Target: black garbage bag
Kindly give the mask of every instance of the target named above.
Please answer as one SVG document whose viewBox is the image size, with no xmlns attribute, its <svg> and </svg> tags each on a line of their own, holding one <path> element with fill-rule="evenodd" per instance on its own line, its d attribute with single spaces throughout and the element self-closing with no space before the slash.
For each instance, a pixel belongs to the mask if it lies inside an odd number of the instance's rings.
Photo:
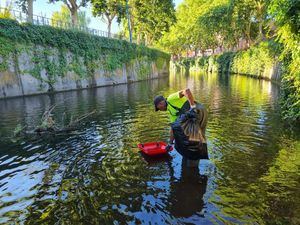
<svg viewBox="0 0 300 225">
<path fill-rule="evenodd" d="M 205 132 L 207 120 L 207 113 L 205 109 L 201 104 L 197 103 L 196 109 L 192 109 L 182 115 L 171 125 L 173 132 L 175 140 L 175 149 L 184 157 L 191 160 L 205 159 L 209 159 L 208 154 L 207 147 L 206 143 L 200 140 L 190 140 L 189 136 L 185 135 L 184 131 L 183 126 L 187 122 L 193 125 L 198 126 L 202 125 Z"/>
</svg>

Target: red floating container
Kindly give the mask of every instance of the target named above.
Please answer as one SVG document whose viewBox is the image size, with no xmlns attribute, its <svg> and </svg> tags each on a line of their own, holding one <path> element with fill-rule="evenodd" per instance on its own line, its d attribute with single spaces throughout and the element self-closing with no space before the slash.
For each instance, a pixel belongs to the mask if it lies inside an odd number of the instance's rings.
<svg viewBox="0 0 300 225">
<path fill-rule="evenodd" d="M 138 148 L 144 153 L 147 155 L 152 156 L 163 154 L 165 154 L 167 153 L 166 148 L 167 144 L 164 142 L 147 142 L 149 143 L 144 143 L 138 144 Z M 170 151 L 174 149 L 172 148 L 171 148 Z"/>
</svg>

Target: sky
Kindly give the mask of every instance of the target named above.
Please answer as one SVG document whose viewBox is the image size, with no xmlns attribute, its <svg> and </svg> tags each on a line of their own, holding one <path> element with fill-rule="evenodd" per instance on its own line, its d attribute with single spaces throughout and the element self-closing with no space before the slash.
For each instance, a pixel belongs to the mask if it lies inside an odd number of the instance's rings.
<svg viewBox="0 0 300 225">
<path fill-rule="evenodd" d="M 33 14 L 38 15 L 47 16 L 45 17 L 51 18 L 52 13 L 56 11 L 60 11 L 61 5 L 64 3 L 58 2 L 54 4 L 50 4 L 49 5 L 48 0 L 35 0 L 33 6 Z M 96 18 L 92 16 L 91 10 L 91 6 L 90 4 L 85 8 L 81 8 L 82 11 L 86 11 L 88 17 L 91 18 L 91 23 L 89 24 L 89 28 L 97 29 L 98 30 L 107 31 L 107 25 L 98 17 Z M 112 25 L 112 33 L 118 33 L 121 29 L 116 21 L 114 21 Z M 5 6 L 7 1 L 10 1 L 8 0 L 0 0 L 0 6 L 3 7 Z M 174 1 L 176 7 L 184 0 L 173 0 L 173 3 Z M 16 9 L 17 9 L 17 6 L 12 7 Z"/>
</svg>

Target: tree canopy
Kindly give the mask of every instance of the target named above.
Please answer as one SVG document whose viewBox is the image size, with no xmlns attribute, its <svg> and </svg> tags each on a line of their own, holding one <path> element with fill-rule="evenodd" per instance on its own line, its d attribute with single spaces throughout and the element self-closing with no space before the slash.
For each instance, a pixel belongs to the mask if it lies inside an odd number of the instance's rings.
<svg viewBox="0 0 300 225">
<path fill-rule="evenodd" d="M 61 2 L 62 2 L 67 6 L 70 11 L 72 20 L 72 24 L 75 26 L 79 25 L 78 24 L 78 12 L 79 8 L 88 6 L 87 5 L 87 3 L 91 0 L 49 0 L 50 3 Z"/>
<path fill-rule="evenodd" d="M 59 25 L 60 27 L 64 27 L 68 28 L 72 23 L 71 13 L 67 7 L 68 6 L 62 5 L 61 8 L 61 10 L 53 13 L 51 18 L 51 22 L 52 26 L 56 26 Z M 89 19 L 84 11 L 79 11 L 77 21 L 78 21 L 77 25 L 80 27 L 88 27 L 88 26 L 90 22 L 90 17 Z"/>
<path fill-rule="evenodd" d="M 170 28 L 176 21 L 174 5 L 172 0 L 128 0 L 128 4 L 130 16 L 130 23 L 133 34 L 134 39 L 136 39 L 138 43 L 143 43 L 148 45 L 152 45 L 160 39 L 164 34 L 170 30 Z M 128 26 L 127 21 L 123 20 L 123 33 L 128 36 Z"/>
<path fill-rule="evenodd" d="M 116 18 L 119 24 L 121 20 L 125 15 L 126 0 L 92 0 L 92 12 L 94 16 L 99 16 L 107 23 L 108 29 L 108 35 L 110 38 L 111 34 L 111 29 L 112 21 Z"/>
<path fill-rule="evenodd" d="M 264 39 L 267 32 L 267 27 L 269 23 L 267 9 L 269 1 L 255 0 L 184 0 L 178 7 L 176 11 L 177 22 L 163 38 L 158 43 L 159 46 L 171 53 L 175 53 L 179 50 L 199 50 L 214 49 L 218 47 L 230 49 L 236 47 L 240 40 L 245 40 L 248 46 L 261 40 Z"/>
</svg>

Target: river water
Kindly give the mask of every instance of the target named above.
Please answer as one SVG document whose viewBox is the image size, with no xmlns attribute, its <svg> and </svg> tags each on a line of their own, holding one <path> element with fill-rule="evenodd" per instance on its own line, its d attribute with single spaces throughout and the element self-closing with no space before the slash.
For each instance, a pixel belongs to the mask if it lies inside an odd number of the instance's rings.
<svg viewBox="0 0 300 225">
<path fill-rule="evenodd" d="M 188 75 L 173 74 L 166 78 L 116 86 L 10 99 L 0 101 L 0 223 L 5 224 L 300 224 L 300 129 L 285 125 L 279 118 L 279 87 L 269 82 L 236 75 L 231 76 L 195 73 Z M 204 104 L 209 110 L 209 121 L 207 130 L 208 146 L 210 160 L 201 160 L 199 171 L 186 168 L 182 163 L 182 157 L 176 151 L 172 151 L 169 156 L 157 159 L 144 158 L 138 151 L 137 143 L 151 141 L 166 140 L 168 136 L 168 119 L 166 113 L 153 111 L 152 99 L 156 94 L 167 95 L 189 86 L 197 100 Z M 44 111 L 52 104 L 57 104 L 53 112 L 56 123 L 61 124 L 96 109 L 96 113 L 84 122 L 77 131 L 53 137 L 10 138 L 18 124 L 27 126 L 28 131 L 40 123 L 40 119 Z"/>
</svg>

